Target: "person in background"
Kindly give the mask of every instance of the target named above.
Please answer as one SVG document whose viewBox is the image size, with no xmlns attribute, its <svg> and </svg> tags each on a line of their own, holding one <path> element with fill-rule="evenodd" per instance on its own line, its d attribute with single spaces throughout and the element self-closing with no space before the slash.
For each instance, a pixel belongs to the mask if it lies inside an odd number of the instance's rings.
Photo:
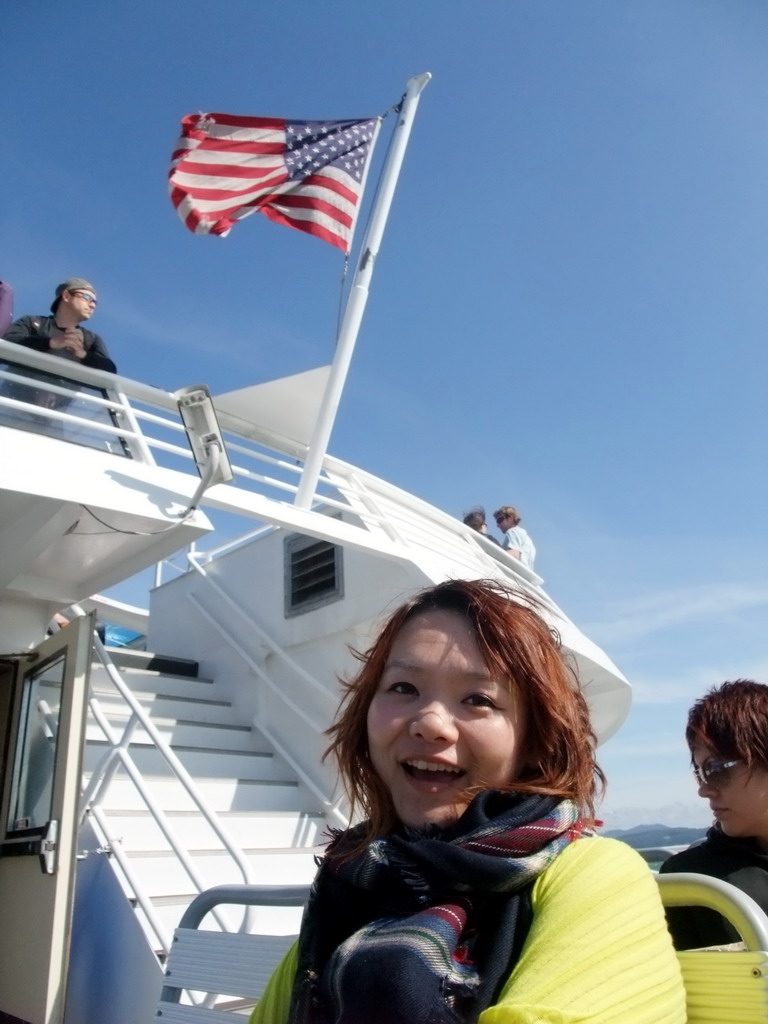
<svg viewBox="0 0 768 1024">
<path fill-rule="evenodd" d="M 92 285 L 83 278 L 71 278 L 57 286 L 50 316 L 26 315 L 13 322 L 4 335 L 5 340 L 42 352 L 49 353 L 93 368 L 115 373 L 116 368 L 100 336 L 79 325 L 90 318 L 97 305 L 97 295 Z M 15 381 L 4 381 L 2 388 L 3 394 L 18 401 L 42 408 L 61 411 L 67 409 L 72 399 L 45 386 L 35 387 Z M 75 391 L 77 387 L 71 380 L 40 370 L 10 366 L 12 370 L 28 378 Z M 45 430 L 60 430 L 58 425 L 47 423 Z M 32 419 L 37 423 L 46 424 L 46 420 L 36 415 Z"/>
<path fill-rule="evenodd" d="M 353 827 L 336 833 L 320 865 L 296 942 L 272 977 L 249 1021 L 253 1024 L 615 1024 L 685 1024 L 685 991 L 654 878 L 638 854 L 622 842 L 593 835 L 595 801 L 603 783 L 586 703 L 553 632 L 532 607 L 514 601 L 510 590 L 493 581 L 449 580 L 421 592 L 393 612 L 367 653 L 358 653 L 360 671 L 345 684 L 330 747 L 350 798 Z"/>
<path fill-rule="evenodd" d="M 13 318 L 13 290 L 10 284 L 6 282 L 0 281 L 0 338 L 4 338 L 5 333 L 10 326 Z"/>
<path fill-rule="evenodd" d="M 66 627 L 71 621 L 61 613 L 56 611 L 49 622 L 46 632 L 48 636 Z"/>
<path fill-rule="evenodd" d="M 514 557 L 518 559 L 528 568 L 533 570 L 536 550 L 532 540 L 525 529 L 520 526 L 521 518 L 516 508 L 509 506 L 503 506 L 494 512 L 495 523 L 505 536 L 501 546 Z"/>
<path fill-rule="evenodd" d="M 768 686 L 747 679 L 739 679 L 713 688 L 693 705 L 688 716 L 686 736 L 699 795 L 709 802 L 715 821 L 704 841 L 670 857 L 661 867 L 660 872 L 697 872 L 728 881 L 748 894 L 768 913 Z M 739 939 L 737 932 L 722 916 L 706 908 L 668 908 L 667 915 L 676 948 L 686 949 L 729 944 Z"/>
<path fill-rule="evenodd" d="M 481 506 L 476 506 L 463 516 L 463 523 L 484 536 L 489 540 L 498 546 L 499 542 L 493 537 L 488 534 L 485 509 Z"/>
<path fill-rule="evenodd" d="M 28 315 L 14 321 L 4 334 L 4 339 L 40 352 L 48 352 L 66 359 L 74 360 L 93 368 L 115 373 L 116 368 L 100 336 L 80 326 L 85 321 L 89 320 L 96 308 L 98 301 L 96 291 L 87 280 L 80 278 L 70 278 L 56 288 L 55 297 L 50 309 L 52 316 Z"/>
</svg>

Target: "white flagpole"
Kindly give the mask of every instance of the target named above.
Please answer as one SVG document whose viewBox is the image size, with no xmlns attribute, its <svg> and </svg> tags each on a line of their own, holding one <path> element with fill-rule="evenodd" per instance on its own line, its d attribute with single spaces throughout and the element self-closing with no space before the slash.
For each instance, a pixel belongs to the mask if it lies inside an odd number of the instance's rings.
<svg viewBox="0 0 768 1024">
<path fill-rule="evenodd" d="M 334 358 L 294 503 L 299 508 L 310 508 L 316 489 L 347 375 L 368 296 L 370 281 L 419 100 L 422 91 L 431 79 L 431 73 L 422 73 L 408 81 L 392 140 L 389 156 L 383 172 L 376 204 L 371 213 L 369 226 L 361 247 L 355 276 L 349 295 L 340 329 Z"/>
<path fill-rule="evenodd" d="M 369 146 L 369 152 L 367 160 L 366 160 L 360 185 L 359 200 L 361 205 L 371 167 L 373 162 L 372 157 L 381 129 L 384 115 L 377 117 L 376 123 Z M 355 235 L 358 227 L 359 217 L 355 217 L 349 239 L 347 250 L 347 254 L 351 253 L 353 247 Z M 346 281 L 346 274 L 347 268 L 345 262 L 345 268 L 342 277 L 342 282 Z"/>
</svg>

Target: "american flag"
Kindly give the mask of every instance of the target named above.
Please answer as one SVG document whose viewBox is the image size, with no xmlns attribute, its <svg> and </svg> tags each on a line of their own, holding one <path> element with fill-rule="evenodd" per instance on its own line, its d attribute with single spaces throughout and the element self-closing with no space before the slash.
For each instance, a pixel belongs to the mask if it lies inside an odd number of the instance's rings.
<svg viewBox="0 0 768 1024">
<path fill-rule="evenodd" d="M 182 118 L 182 134 L 174 150 L 169 178 L 171 199 L 185 225 L 193 232 L 226 235 L 236 221 L 259 210 L 272 220 L 313 234 L 348 252 L 365 170 L 378 120 L 305 121 L 211 113 L 191 115 Z"/>
</svg>

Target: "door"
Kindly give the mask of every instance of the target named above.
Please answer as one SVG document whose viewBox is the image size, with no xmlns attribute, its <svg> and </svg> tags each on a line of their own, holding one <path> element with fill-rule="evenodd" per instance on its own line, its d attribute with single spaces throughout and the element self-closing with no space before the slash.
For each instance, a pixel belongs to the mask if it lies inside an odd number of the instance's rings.
<svg viewBox="0 0 768 1024">
<path fill-rule="evenodd" d="M 6 719 L 8 742 L 3 745 L 2 799 L 0 803 L 0 1024 L 60 1024 L 63 1018 L 75 872 L 83 742 L 88 695 L 88 680 L 93 624 L 91 616 L 79 618 L 26 654 L 3 660 L 14 671 Z"/>
</svg>

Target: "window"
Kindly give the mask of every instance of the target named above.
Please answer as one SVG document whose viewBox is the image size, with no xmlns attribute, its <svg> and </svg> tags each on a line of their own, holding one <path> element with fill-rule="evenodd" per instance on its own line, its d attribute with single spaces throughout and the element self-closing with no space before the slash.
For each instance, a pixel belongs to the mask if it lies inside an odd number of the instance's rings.
<svg viewBox="0 0 768 1024">
<path fill-rule="evenodd" d="M 58 739 L 58 724 L 66 662 L 63 652 L 52 661 L 25 674 L 23 682 L 22 704 L 12 780 L 12 789 L 9 818 L 6 828 L 8 834 L 29 829 L 42 829 L 51 816 L 54 766 Z"/>
<path fill-rule="evenodd" d="M 286 538 L 284 543 L 285 565 L 285 616 L 289 617 L 304 613 L 343 598 L 342 549 L 331 543 L 302 535 L 293 535 Z"/>
<path fill-rule="evenodd" d="M 11 362 L 3 361 L 0 365 L 0 424 L 66 441 L 129 458 L 133 457 L 124 438 L 114 431 L 121 426 L 120 413 L 115 409 L 108 407 L 103 400 L 110 400 L 106 390 L 78 382 L 66 377 L 28 368 Z M 24 407 L 7 405 L 7 399 L 22 403 Z M 59 419 L 57 414 L 67 414 L 68 419 Z M 25 378 L 31 383 L 22 383 Z"/>
</svg>

